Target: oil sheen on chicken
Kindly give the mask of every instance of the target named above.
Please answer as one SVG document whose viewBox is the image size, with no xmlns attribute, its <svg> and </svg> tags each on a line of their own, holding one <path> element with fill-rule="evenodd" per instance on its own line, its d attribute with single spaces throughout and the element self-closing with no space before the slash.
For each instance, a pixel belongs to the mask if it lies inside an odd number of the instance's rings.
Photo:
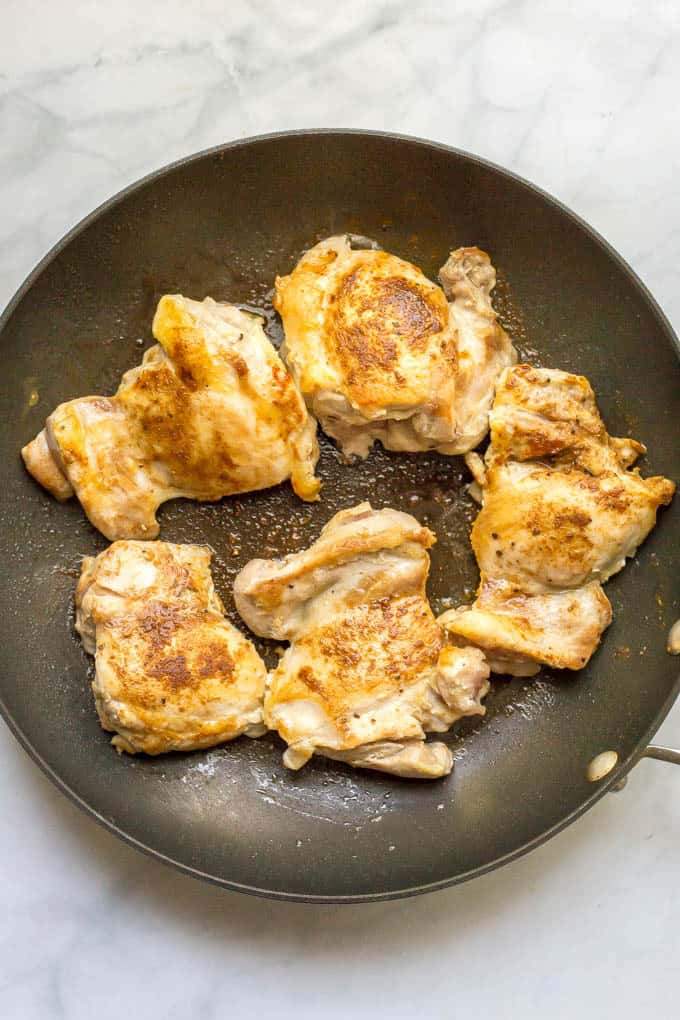
<svg viewBox="0 0 680 1020">
<path fill-rule="evenodd" d="M 146 352 L 141 365 L 125 373 L 115 397 L 89 396 L 62 404 L 48 418 L 44 430 L 21 451 L 29 472 L 60 501 L 75 493 L 90 521 L 109 539 L 154 538 L 159 532 L 155 511 L 163 501 L 181 496 L 206 500 L 268 487 L 290 478 L 298 496 L 315 500 L 320 485 L 313 472 L 318 456 L 315 426 L 290 376 L 264 332 L 260 318 L 209 298 L 200 303 L 177 295 L 167 295 L 160 300 L 153 323 L 154 337 L 160 342 Z"/>
<path fill-rule="evenodd" d="M 88 652 L 95 656 L 94 697 L 102 728 L 116 734 L 112 742 L 119 751 L 157 753 L 205 748 L 228 741 L 242 734 L 257 736 L 264 732 L 263 703 L 266 669 L 254 646 L 223 616 L 223 607 L 213 585 L 210 569 L 211 552 L 206 547 L 158 542 L 117 541 L 97 557 L 85 557 L 76 593 L 76 627 Z"/>
<path fill-rule="evenodd" d="M 489 668 L 479 649 L 455 647 L 444 642 L 425 595 L 432 533 L 407 514 L 390 509 L 376 511 L 365 503 L 334 515 L 311 548 L 277 561 L 253 560 L 237 576 L 234 587 L 235 604 L 246 623 L 256 634 L 292 642 L 268 676 L 264 721 L 289 743 L 283 762 L 292 769 L 300 768 L 316 753 L 354 765 L 415 778 L 435 778 L 451 772 L 452 756 L 446 744 L 424 742 L 426 732 L 444 732 L 461 716 L 483 714 L 481 701 L 488 689 Z"/>
<path fill-rule="evenodd" d="M 476 602 L 445 613 L 439 620 L 453 638 L 484 648 L 494 671 L 526 675 L 536 672 L 542 663 L 561 668 L 579 669 L 586 664 L 611 620 L 611 607 L 600 585 L 622 568 L 654 526 L 658 507 L 671 501 L 674 483 L 662 477 L 642 478 L 632 464 L 645 448 L 635 440 L 609 437 L 598 411 L 593 392 L 586 378 L 559 371 L 520 365 L 502 373 L 490 416 L 491 440 L 484 462 L 475 454 L 467 459 L 482 493 L 483 504 L 472 530 L 472 544 L 482 575 Z"/>
<path fill-rule="evenodd" d="M 490 294 L 495 284 L 495 272 L 487 255 L 474 247 L 454 250 L 440 273 L 443 290 L 426 278 L 415 265 L 376 248 L 355 250 L 346 235 L 327 239 L 307 251 L 290 275 L 276 278 L 275 306 L 282 316 L 285 332 L 284 355 L 310 410 L 325 431 L 337 441 L 345 455 L 365 457 L 375 439 L 388 449 L 406 451 L 436 450 L 445 454 L 461 454 L 474 448 L 486 434 L 495 380 L 502 369 L 515 361 L 515 352 L 491 305 Z"/>
</svg>

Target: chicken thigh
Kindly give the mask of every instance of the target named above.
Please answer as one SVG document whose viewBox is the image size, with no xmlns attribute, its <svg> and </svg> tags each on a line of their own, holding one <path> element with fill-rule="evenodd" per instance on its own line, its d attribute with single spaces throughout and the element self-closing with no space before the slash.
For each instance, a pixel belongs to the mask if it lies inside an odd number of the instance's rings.
<svg viewBox="0 0 680 1020">
<path fill-rule="evenodd" d="M 365 457 L 376 439 L 388 449 L 406 451 L 436 450 L 445 454 L 460 454 L 472 449 L 485 436 L 495 380 L 502 369 L 515 361 L 515 352 L 490 303 L 490 293 L 495 284 L 495 273 L 488 256 L 474 247 L 454 251 L 440 273 L 444 292 L 413 265 L 389 253 L 374 249 L 353 249 L 347 236 L 330 237 L 307 251 L 290 275 L 276 278 L 275 306 L 282 316 L 286 339 L 282 352 L 311 411 L 326 432 L 337 441 L 345 455 Z"/>
<path fill-rule="evenodd" d="M 85 557 L 76 593 L 76 626 L 86 650 L 95 657 L 94 697 L 102 728 L 117 734 L 111 741 L 118 750 L 151 754 L 211 747 L 242 735 L 257 736 L 264 732 L 262 705 L 266 672 L 264 664 L 251 642 L 225 619 L 221 602 L 214 589 L 210 571 L 211 550 L 201 546 L 153 542 L 117 541 L 97 557 Z"/>
<path fill-rule="evenodd" d="M 76 494 L 92 524 L 110 539 L 155 537 L 159 530 L 155 512 L 163 501 L 182 496 L 206 501 L 275 485 L 290 477 L 296 493 L 306 500 L 316 498 L 320 484 L 313 474 L 318 454 L 314 424 L 290 376 L 264 332 L 260 318 L 209 298 L 199 303 L 175 294 L 160 299 L 152 327 L 159 344 L 146 351 L 141 365 L 125 373 L 115 397 L 85 397 L 62 404 L 48 418 L 44 430 L 21 451 L 29 472 L 59 500 Z"/>
<path fill-rule="evenodd" d="M 255 634 L 292 642 L 275 669 L 269 673 L 265 703 L 265 722 L 289 743 L 283 761 L 289 768 L 298 769 L 315 753 L 363 767 L 415 778 L 435 778 L 449 773 L 453 764 L 450 752 L 444 743 L 424 743 L 425 732 L 444 732 L 461 716 L 483 714 L 481 701 L 488 689 L 489 668 L 480 650 L 445 644 L 424 593 L 434 535 L 409 515 L 390 509 L 374 511 L 367 502 L 334 515 L 311 548 L 278 561 L 252 560 L 238 575 L 233 589 L 237 608 Z"/>
<path fill-rule="evenodd" d="M 472 530 L 472 544 L 481 572 L 480 588 L 474 605 L 449 611 L 439 618 L 451 637 L 484 648 L 494 670 L 524 675 L 537 672 L 541 663 L 574 670 L 586 664 L 611 618 L 611 609 L 600 585 L 622 568 L 654 526 L 659 505 L 670 503 L 675 485 L 663 477 L 642 478 L 631 466 L 644 447 L 632 439 L 610 438 L 601 419 L 588 380 L 570 373 L 521 365 L 502 373 L 490 417 L 491 441 L 483 464 L 475 454 L 468 460 L 482 492 L 483 504 Z"/>
</svg>

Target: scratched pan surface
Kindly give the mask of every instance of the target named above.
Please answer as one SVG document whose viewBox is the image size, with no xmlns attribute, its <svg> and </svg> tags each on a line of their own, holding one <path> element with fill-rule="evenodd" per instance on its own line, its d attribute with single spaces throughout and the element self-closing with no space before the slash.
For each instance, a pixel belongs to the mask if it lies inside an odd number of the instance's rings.
<svg viewBox="0 0 680 1020">
<path fill-rule="evenodd" d="M 497 679 L 485 719 L 461 726 L 447 738 L 456 757 L 453 775 L 434 784 L 402 781 L 318 761 L 296 774 L 284 771 L 278 739 L 243 740 L 212 752 L 152 759 L 117 756 L 98 725 L 89 688 L 90 664 L 73 636 L 71 600 L 80 557 L 106 546 L 75 504 L 57 505 L 23 471 L 17 453 L 57 403 L 81 394 L 114 392 L 119 377 L 152 341 L 149 327 L 156 302 L 167 291 L 244 303 L 264 310 L 273 341 L 282 337 L 270 303 L 274 275 L 289 270 L 304 247 L 327 234 L 348 231 L 370 236 L 433 276 L 453 246 L 476 244 L 489 251 L 500 274 L 496 303 L 524 358 L 587 374 L 612 434 L 633 434 L 650 447 L 642 470 L 680 477 L 680 389 L 673 333 L 649 295 L 615 253 L 568 211 L 523 181 L 463 153 L 416 140 L 368 133 L 310 132 L 266 137 L 227 146 L 165 169 L 109 202 L 56 247 L 24 286 L 3 319 L 0 531 L 2 546 L 0 693 L 5 717 L 21 742 L 64 792 L 125 840 L 189 872 L 244 891 L 304 899 L 382 898 L 431 889 L 478 874 L 535 845 L 582 812 L 633 763 L 673 702 L 678 664 L 664 650 L 667 628 L 680 613 L 675 585 L 680 516 L 670 510 L 636 559 L 607 588 L 616 617 L 590 667 L 575 676 L 546 671 L 533 681 Z M 465 494 L 466 473 L 460 459 L 375 453 L 362 465 L 342 466 L 333 447 L 322 439 L 323 501 L 301 504 L 287 486 L 207 506 L 179 500 L 160 510 L 163 539 L 208 543 L 215 549 L 215 580 L 234 621 L 231 578 L 250 557 L 281 554 L 307 546 L 334 511 L 364 499 L 409 511 L 437 532 L 429 590 L 436 612 L 471 596 L 477 576 L 467 537 L 475 511 Z M 584 779 L 587 762 L 606 748 L 619 751 L 619 768 L 596 790 Z"/>
</svg>

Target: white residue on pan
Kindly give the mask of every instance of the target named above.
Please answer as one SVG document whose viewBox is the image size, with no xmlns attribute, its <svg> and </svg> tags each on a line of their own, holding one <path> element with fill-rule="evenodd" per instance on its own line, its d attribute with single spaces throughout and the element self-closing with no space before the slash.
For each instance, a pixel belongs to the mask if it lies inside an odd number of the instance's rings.
<svg viewBox="0 0 680 1020">
<path fill-rule="evenodd" d="M 351 773 L 331 762 L 316 759 L 299 772 L 287 771 L 281 763 L 282 743 L 270 735 L 257 740 L 241 739 L 195 756 L 188 756 L 179 779 L 198 802 L 209 784 L 211 806 L 221 801 L 226 809 L 233 809 L 242 789 L 254 789 L 264 804 L 300 817 L 344 827 L 360 833 L 368 823 L 378 826 L 386 822 L 395 805 L 395 799 L 391 791 L 384 788 L 384 783 L 367 773 Z M 556 701 L 555 681 L 538 679 L 529 680 L 512 703 L 513 712 L 530 722 Z M 451 745 L 454 761 L 461 762 L 472 752 L 467 735 L 457 744 Z M 441 801 L 432 805 L 434 811 L 444 811 L 445 803 Z"/>
<path fill-rule="evenodd" d="M 556 697 L 554 685 L 541 679 L 532 679 L 522 692 L 520 697 L 514 704 L 514 710 L 525 720 L 532 721 L 548 707 L 554 704 Z"/>
<path fill-rule="evenodd" d="M 220 764 L 221 754 L 216 748 L 215 750 L 206 752 L 192 758 L 180 780 L 184 785 L 197 786 L 204 786 L 206 779 L 213 779 L 216 775 Z"/>
<path fill-rule="evenodd" d="M 270 767 L 250 764 L 250 769 L 258 791 L 264 802 L 302 816 L 360 830 L 366 822 L 380 823 L 385 812 L 390 809 L 389 796 L 359 785 L 354 776 L 343 773 L 329 773 L 324 775 L 320 782 L 316 775 L 314 785 L 302 785 L 304 777 L 298 782 L 294 773 L 275 774 Z"/>
<path fill-rule="evenodd" d="M 245 782 L 255 787 L 263 802 L 301 816 L 361 830 L 366 822 L 380 823 L 385 813 L 391 809 L 390 792 L 376 789 L 362 783 L 351 774 L 329 770 L 313 777 L 288 771 L 277 763 L 273 765 L 278 749 L 265 740 L 252 742 L 244 738 L 234 745 L 217 748 L 189 761 L 179 781 L 198 795 L 207 782 L 211 784 L 211 799 L 221 788 L 226 805 L 232 801 L 235 787 Z"/>
</svg>

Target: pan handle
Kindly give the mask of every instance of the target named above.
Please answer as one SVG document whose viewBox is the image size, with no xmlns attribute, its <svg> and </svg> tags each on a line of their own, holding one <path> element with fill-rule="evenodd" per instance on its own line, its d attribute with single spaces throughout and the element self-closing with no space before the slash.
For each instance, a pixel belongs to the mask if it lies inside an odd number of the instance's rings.
<svg viewBox="0 0 680 1020">
<path fill-rule="evenodd" d="M 647 757 L 674 764 L 680 765 L 680 750 L 678 750 L 658 745 L 648 745 L 643 752 L 642 757 Z"/>
<path fill-rule="evenodd" d="M 650 758 L 678 765 L 680 765 L 680 750 L 652 744 L 647 746 L 641 754 L 641 758 Z M 626 787 L 629 776 L 625 775 L 611 787 L 611 792 L 617 793 L 621 791 Z"/>
</svg>

